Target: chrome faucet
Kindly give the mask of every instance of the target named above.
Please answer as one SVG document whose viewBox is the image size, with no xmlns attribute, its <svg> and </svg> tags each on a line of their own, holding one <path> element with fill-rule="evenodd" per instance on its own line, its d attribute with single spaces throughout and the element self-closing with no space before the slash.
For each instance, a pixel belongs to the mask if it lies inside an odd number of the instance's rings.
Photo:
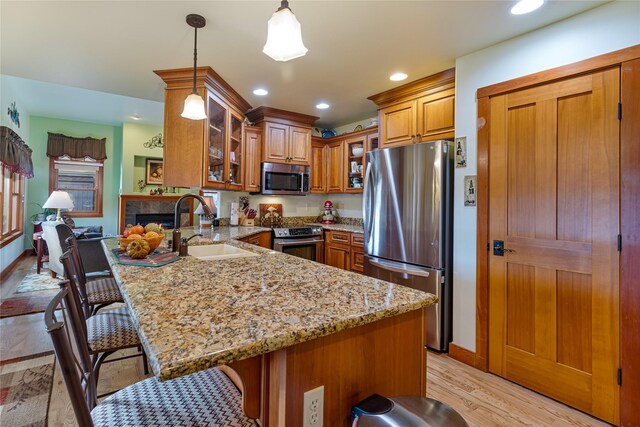
<svg viewBox="0 0 640 427">
<path fill-rule="evenodd" d="M 191 198 L 197 199 L 201 204 L 205 215 L 212 215 L 211 209 L 209 207 L 202 196 L 195 194 L 189 193 L 184 195 L 178 199 L 175 205 L 174 216 L 174 228 L 172 236 L 172 251 L 177 253 L 180 249 L 181 238 L 180 221 L 180 207 L 181 203 L 184 199 Z"/>
</svg>

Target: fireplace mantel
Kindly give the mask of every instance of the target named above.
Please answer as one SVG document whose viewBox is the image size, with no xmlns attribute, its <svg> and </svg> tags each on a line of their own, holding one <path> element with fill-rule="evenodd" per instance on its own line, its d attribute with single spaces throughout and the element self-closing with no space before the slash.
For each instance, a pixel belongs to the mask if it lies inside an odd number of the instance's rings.
<svg viewBox="0 0 640 427">
<path fill-rule="evenodd" d="M 146 195 L 142 194 L 138 195 L 132 194 L 127 195 L 120 195 L 119 204 L 118 232 L 121 232 L 128 223 L 135 223 L 130 217 L 132 213 L 173 213 L 175 204 L 182 195 Z M 193 225 L 193 199 L 189 199 L 186 203 L 183 203 L 183 208 L 188 208 L 188 212 L 183 212 L 181 226 Z"/>
</svg>

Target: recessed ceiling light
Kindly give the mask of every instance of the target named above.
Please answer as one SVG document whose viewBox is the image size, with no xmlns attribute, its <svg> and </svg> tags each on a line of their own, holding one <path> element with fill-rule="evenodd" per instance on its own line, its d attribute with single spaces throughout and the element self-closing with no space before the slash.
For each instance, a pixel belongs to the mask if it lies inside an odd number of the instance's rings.
<svg viewBox="0 0 640 427">
<path fill-rule="evenodd" d="M 129 117 L 132 117 L 130 118 L 137 121 L 141 120 L 141 117 L 137 115 L 133 115 Z"/>
<path fill-rule="evenodd" d="M 395 73 L 390 76 L 389 79 L 393 81 L 401 81 L 407 78 L 408 77 L 407 74 L 399 72 L 400 73 Z"/>
<path fill-rule="evenodd" d="M 264 96 L 268 94 L 269 93 L 266 89 L 262 88 L 258 88 L 253 91 L 254 96 L 255 95 L 260 96 Z"/>
<path fill-rule="evenodd" d="M 318 109 L 327 109 L 331 106 L 328 104 L 323 102 L 316 105 L 317 110 Z"/>
<path fill-rule="evenodd" d="M 518 15 L 529 13 L 539 8 L 544 4 L 544 0 L 519 0 L 510 10 L 511 14 Z"/>
</svg>

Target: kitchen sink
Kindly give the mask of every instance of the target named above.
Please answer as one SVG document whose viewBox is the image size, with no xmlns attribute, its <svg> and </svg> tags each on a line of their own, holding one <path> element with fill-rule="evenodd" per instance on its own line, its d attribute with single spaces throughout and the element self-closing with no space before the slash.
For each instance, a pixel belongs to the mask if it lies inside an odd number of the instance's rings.
<svg viewBox="0 0 640 427">
<path fill-rule="evenodd" d="M 189 255 L 202 260 L 215 260 L 235 258 L 259 256 L 259 254 L 252 252 L 227 244 L 214 244 L 210 245 L 197 245 L 189 246 L 188 251 Z"/>
</svg>

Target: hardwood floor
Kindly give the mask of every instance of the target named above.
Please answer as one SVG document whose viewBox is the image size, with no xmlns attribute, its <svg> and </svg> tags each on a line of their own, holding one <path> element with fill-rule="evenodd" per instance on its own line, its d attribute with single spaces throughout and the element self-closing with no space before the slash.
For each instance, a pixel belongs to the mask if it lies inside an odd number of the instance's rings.
<svg viewBox="0 0 640 427">
<path fill-rule="evenodd" d="M 610 425 L 494 375 L 482 372 L 454 360 L 445 355 L 430 352 L 428 356 L 428 396 L 447 403 L 463 415 L 471 427 L 500 426 L 508 427 L 527 426 L 545 426 L 554 427 L 567 426 L 598 427 Z M 41 352 L 43 348 L 50 348 L 50 342 L 42 324 L 42 313 L 32 315 L 0 319 L 1 346 L 0 353 L 22 356 Z M 140 357 L 102 365 L 99 388 L 100 394 L 122 388 L 145 378 Z M 50 405 L 48 425 L 52 427 L 68 427 L 77 425 L 59 368 L 57 365 Z M 10 277 L 11 283 L 0 283 L 1 296 L 8 296 L 10 286 L 16 287 L 36 259 L 29 257 L 18 266 Z"/>
<path fill-rule="evenodd" d="M 593 427 L 608 426 L 610 425 L 553 400 L 492 374 L 486 373 L 452 359 L 446 355 L 430 352 L 427 359 L 428 374 L 427 379 L 427 388 L 428 396 L 449 404 L 463 416 L 470 426 L 502 426 L 506 427 L 529 426 L 543 426 L 548 427 L 571 426 Z"/>
</svg>

